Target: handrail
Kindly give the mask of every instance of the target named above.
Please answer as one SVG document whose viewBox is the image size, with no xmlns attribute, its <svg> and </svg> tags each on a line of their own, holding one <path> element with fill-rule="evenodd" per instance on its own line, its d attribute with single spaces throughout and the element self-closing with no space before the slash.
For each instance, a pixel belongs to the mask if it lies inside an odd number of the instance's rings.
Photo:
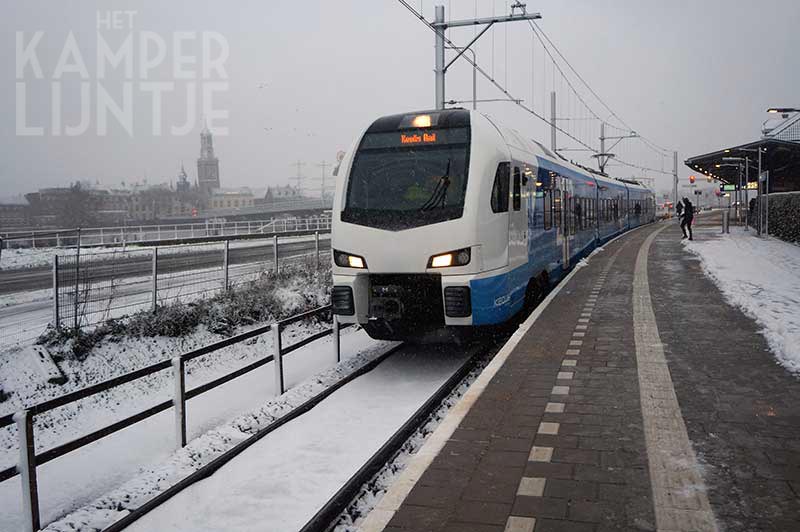
<svg viewBox="0 0 800 532">
<path fill-rule="evenodd" d="M 330 228 L 330 218 L 323 216 L 307 216 L 299 218 L 273 218 L 266 220 L 234 220 L 222 222 L 204 221 L 205 222 L 145 224 L 61 229 L 34 229 L 0 232 L 0 246 L 4 243 L 6 247 L 13 241 L 30 241 L 32 246 L 36 248 L 37 242 L 55 242 L 55 247 L 60 247 L 62 239 L 71 240 L 78 238 L 89 241 L 86 245 L 103 245 L 115 243 L 135 243 L 143 241 L 169 240 L 211 236 L 211 232 L 217 233 L 217 236 L 226 236 L 264 233 L 266 227 L 283 227 L 283 232 L 289 232 L 292 226 L 296 232 L 301 226 L 309 230 L 321 230 Z M 151 238 L 146 238 L 149 233 Z"/>
<path fill-rule="evenodd" d="M 339 361 L 338 321 L 333 316 L 333 327 L 319 331 L 285 347 L 281 347 L 280 332 L 287 326 L 312 317 L 329 314 L 332 309 L 332 305 L 326 305 L 278 321 L 273 324 L 265 325 L 182 354 L 172 359 L 155 363 L 145 367 L 28 407 L 15 414 L 6 414 L 0 418 L 0 428 L 16 423 L 19 427 L 20 449 L 24 450 L 20 463 L 0 471 L 0 482 L 22 474 L 23 498 L 26 522 L 32 529 L 37 529 L 39 518 L 36 467 L 74 451 L 175 406 L 178 445 L 182 447 L 186 445 L 186 401 L 209 391 L 271 362 L 275 362 L 276 380 L 281 385 L 274 391 L 279 395 L 283 393 L 283 380 L 282 357 L 287 355 L 321 338 L 335 334 L 334 347 Z M 94 431 L 36 454 L 32 417 L 170 368 L 173 369 L 176 384 L 174 397 Z M 185 362 L 271 331 L 277 334 L 273 353 L 206 383 L 189 390 L 184 388 Z"/>
</svg>

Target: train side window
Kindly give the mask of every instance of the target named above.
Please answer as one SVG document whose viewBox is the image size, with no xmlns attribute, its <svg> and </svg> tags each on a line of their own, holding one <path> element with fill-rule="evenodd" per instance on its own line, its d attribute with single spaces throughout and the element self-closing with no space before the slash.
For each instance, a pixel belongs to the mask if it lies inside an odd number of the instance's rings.
<svg viewBox="0 0 800 532">
<path fill-rule="evenodd" d="M 570 215 L 569 234 L 574 235 L 576 231 L 576 224 L 579 223 L 580 215 L 579 198 L 570 197 Z M 576 205 L 578 206 L 576 211 Z"/>
<path fill-rule="evenodd" d="M 543 228 L 548 231 L 552 226 L 552 191 L 545 189 L 542 191 L 543 195 Z"/>
<path fill-rule="evenodd" d="M 553 192 L 553 216 L 554 224 L 556 228 L 561 228 L 562 224 L 561 218 L 562 214 L 561 204 L 562 198 L 561 190 L 555 189 Z"/>
<path fill-rule="evenodd" d="M 494 213 L 508 212 L 510 165 L 507 161 L 498 165 L 494 181 L 491 197 L 491 208 Z"/>
<path fill-rule="evenodd" d="M 513 211 L 519 211 L 521 207 L 521 176 L 519 167 L 515 166 L 513 174 Z"/>
</svg>

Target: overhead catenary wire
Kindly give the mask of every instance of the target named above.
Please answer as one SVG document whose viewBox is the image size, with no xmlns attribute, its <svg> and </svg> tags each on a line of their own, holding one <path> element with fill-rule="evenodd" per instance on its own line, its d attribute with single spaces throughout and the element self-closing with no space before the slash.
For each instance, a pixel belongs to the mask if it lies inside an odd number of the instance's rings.
<svg viewBox="0 0 800 532">
<path fill-rule="evenodd" d="M 577 71 L 561 52 L 549 37 L 540 27 L 535 21 L 529 21 L 530 24 L 536 28 L 552 47 L 558 55 L 575 75 L 597 100 L 603 107 L 625 127 L 630 131 L 633 130 L 594 90 Z M 652 148 L 665 154 L 671 153 L 672 151 L 662 147 L 645 137 L 640 135 L 643 142 L 647 144 Z"/>
<path fill-rule="evenodd" d="M 479 65 L 465 54 L 458 57 L 472 65 L 486 79 L 506 96 L 507 100 L 517 105 L 545 123 L 550 124 L 549 120 L 535 111 L 530 107 L 524 104 L 520 99 L 514 98 L 508 90 L 491 76 Z M 436 28 L 419 13 L 405 0 L 398 0 L 398 2 L 411 12 L 432 31 L 436 33 Z M 557 130 L 581 145 L 595 152 L 593 147 L 575 137 L 556 124 L 551 125 Z M 444 37 L 444 41 L 451 47 L 457 47 L 449 38 Z"/>
<path fill-rule="evenodd" d="M 529 20 L 529 26 L 532 32 L 531 61 L 531 102 L 530 106 L 515 98 L 507 88 L 508 70 L 508 55 L 507 34 L 504 48 L 505 60 L 505 84 L 501 85 L 495 78 L 495 45 L 494 28 L 492 28 L 492 52 L 491 75 L 478 62 L 465 55 L 460 56 L 505 96 L 505 101 L 510 101 L 589 151 L 599 153 L 598 149 L 593 146 L 595 138 L 585 141 L 580 137 L 593 135 L 591 122 L 603 122 L 608 126 L 626 134 L 634 132 L 631 127 L 606 103 L 576 70 L 545 32 L 537 24 Z M 536 50 L 535 44 L 537 40 L 542 46 L 542 58 L 540 62 L 542 74 L 539 78 L 545 90 L 550 86 L 551 91 L 556 91 L 556 82 L 560 86 L 562 94 L 564 82 L 569 88 L 566 99 L 558 98 L 559 109 L 568 109 L 568 116 L 557 120 L 566 122 L 566 127 L 561 127 L 558 123 L 552 124 L 550 120 L 535 110 L 535 84 Z M 556 59 L 556 55 L 565 63 L 568 68 L 593 96 L 623 127 L 616 126 L 600 116 L 586 100 Z M 633 147 L 623 145 L 624 157 L 615 157 L 616 164 L 644 171 L 668 175 L 672 173 L 651 166 L 634 163 L 626 160 Z M 645 137 L 637 134 L 636 139 L 641 140 L 643 145 L 660 157 L 660 166 L 664 166 L 664 158 L 672 153 Z M 432 31 L 436 32 L 435 27 L 430 23 L 405 0 L 397 0 L 408 10 Z M 542 113 L 546 108 L 547 95 L 542 90 Z M 457 47 L 446 35 L 444 39 L 450 47 Z M 551 74 L 548 76 L 546 61 L 549 57 Z M 495 3 L 492 1 L 492 15 L 495 16 Z M 557 70 L 561 79 L 555 80 Z M 586 122 L 585 126 L 581 128 L 582 122 Z M 475 8 L 477 14 L 477 1 Z"/>
</svg>

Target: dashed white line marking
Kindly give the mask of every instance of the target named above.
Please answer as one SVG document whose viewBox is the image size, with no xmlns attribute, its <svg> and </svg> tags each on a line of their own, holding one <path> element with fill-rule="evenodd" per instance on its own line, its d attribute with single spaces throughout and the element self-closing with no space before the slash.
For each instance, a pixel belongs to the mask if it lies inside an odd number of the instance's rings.
<svg viewBox="0 0 800 532">
<path fill-rule="evenodd" d="M 578 321 L 580 323 L 589 323 L 590 321 L 590 319 L 588 318 L 579 318 Z"/>
<path fill-rule="evenodd" d="M 569 386 L 565 386 L 557 385 L 552 388 L 552 392 L 550 392 L 554 395 L 568 395 L 569 391 Z"/>
<path fill-rule="evenodd" d="M 657 529 L 683 532 L 694 531 L 718 531 L 717 525 L 706 494 L 706 489 L 682 416 L 661 341 L 651 301 L 648 273 L 648 253 L 654 239 L 666 226 L 650 234 L 641 246 L 636 259 L 633 292 L 633 315 L 634 335 L 641 405 Z"/>
<path fill-rule="evenodd" d="M 553 447 L 533 446 L 529 455 L 529 461 L 540 462 L 550 462 L 552 458 L 553 452 Z"/>
<path fill-rule="evenodd" d="M 536 523 L 536 519 L 531 517 L 509 516 L 503 532 L 533 532 Z"/>
<path fill-rule="evenodd" d="M 569 356 L 576 356 L 580 354 L 580 349 L 567 349 L 566 351 L 566 355 Z"/>
<path fill-rule="evenodd" d="M 577 360 L 570 359 L 566 359 L 562 361 L 562 366 L 569 367 L 575 367 L 577 364 Z"/>
<path fill-rule="evenodd" d="M 588 328 L 588 326 L 584 324 L 580 324 L 576 326 L 576 330 L 587 330 Z"/>
<path fill-rule="evenodd" d="M 560 371 L 562 372 L 558 372 L 557 377 L 558 380 L 569 380 L 573 379 L 573 372 L 572 372 Z"/>
<path fill-rule="evenodd" d="M 565 409 L 565 404 L 558 402 L 548 402 L 545 408 L 545 413 L 563 413 Z"/>
<path fill-rule="evenodd" d="M 577 331 L 572 333 L 573 337 L 585 337 L 586 332 L 577 332 Z"/>
<path fill-rule="evenodd" d="M 543 494 L 546 482 L 546 478 L 536 477 L 522 477 L 518 486 L 517 495 L 524 496 L 541 497 Z"/>
<path fill-rule="evenodd" d="M 572 346 L 581 346 L 583 343 L 583 341 L 581 340 L 570 340 L 569 345 Z"/>
<path fill-rule="evenodd" d="M 538 433 L 540 434 L 553 435 L 557 435 L 559 430 L 560 424 L 552 422 L 541 422 L 538 429 Z"/>
</svg>

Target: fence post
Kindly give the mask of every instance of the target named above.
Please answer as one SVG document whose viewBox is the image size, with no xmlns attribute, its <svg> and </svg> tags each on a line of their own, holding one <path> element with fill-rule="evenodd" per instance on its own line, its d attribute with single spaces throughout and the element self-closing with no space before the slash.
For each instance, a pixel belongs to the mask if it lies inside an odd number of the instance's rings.
<svg viewBox="0 0 800 532">
<path fill-rule="evenodd" d="M 271 326 L 273 337 L 274 362 L 275 376 L 275 396 L 279 396 L 284 393 L 284 378 L 282 364 L 282 352 L 280 324 L 276 323 Z"/>
<path fill-rule="evenodd" d="M 157 295 L 158 291 L 158 248 L 154 246 L 152 257 L 152 294 L 151 309 L 154 313 L 157 309 L 158 303 Z"/>
<path fill-rule="evenodd" d="M 80 324 L 79 317 L 79 307 L 80 267 L 80 244 L 81 240 L 80 237 L 81 229 L 77 228 L 77 245 L 75 259 L 75 278 L 74 295 L 73 308 L 74 312 L 73 321 L 73 329 L 77 332 Z"/>
<path fill-rule="evenodd" d="M 37 532 L 40 528 L 40 522 L 36 464 L 33 424 L 33 418 L 28 410 L 22 410 L 13 416 L 18 428 L 20 459 L 17 468 L 21 478 L 22 490 L 22 498 L 25 528 L 25 532 Z"/>
<path fill-rule="evenodd" d="M 223 266 L 223 291 L 228 291 L 229 287 L 229 240 L 224 240 Z"/>
<path fill-rule="evenodd" d="M 186 416 L 185 407 L 186 403 L 185 392 L 185 385 L 184 362 L 181 357 L 173 357 L 172 363 L 174 382 L 174 394 L 173 403 L 175 415 L 176 442 L 179 448 L 186 447 Z"/>
<path fill-rule="evenodd" d="M 273 251 L 274 269 L 275 273 L 279 273 L 278 254 L 278 236 L 274 234 L 273 239 Z"/>
<path fill-rule="evenodd" d="M 53 256 L 52 282 L 53 296 L 53 319 L 54 325 L 57 330 L 60 330 L 59 298 L 59 281 L 58 277 L 59 261 L 58 255 Z"/>
<path fill-rule="evenodd" d="M 338 364 L 341 360 L 340 339 L 340 327 L 338 317 L 336 314 L 333 314 L 333 343 L 336 357 L 336 361 Z"/>
<path fill-rule="evenodd" d="M 60 232 L 56 232 L 56 246 L 60 248 L 61 246 L 61 234 Z"/>
<path fill-rule="evenodd" d="M 319 235 L 319 231 L 315 231 L 315 244 L 316 262 L 316 266 L 318 270 L 320 266 L 320 254 Z"/>
</svg>

